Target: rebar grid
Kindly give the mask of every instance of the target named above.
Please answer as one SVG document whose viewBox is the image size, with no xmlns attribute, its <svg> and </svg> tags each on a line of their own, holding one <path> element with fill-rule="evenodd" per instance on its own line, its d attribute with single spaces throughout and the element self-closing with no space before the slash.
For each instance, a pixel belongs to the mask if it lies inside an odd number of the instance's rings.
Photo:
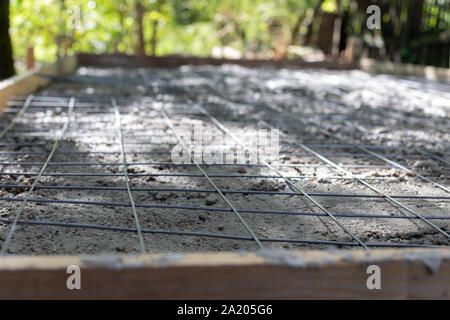
<svg viewBox="0 0 450 320">
<path fill-rule="evenodd" d="M 96 142 L 90 141 L 76 142 L 88 146 L 91 151 L 55 150 L 61 142 L 82 138 L 84 133 L 64 134 L 67 126 L 54 142 L 50 154 L 46 151 L 21 151 L 4 149 L 20 147 L 49 147 L 49 143 L 36 141 L 37 138 L 50 138 L 56 136 L 50 132 L 44 134 L 32 128 L 25 128 L 30 135 L 10 135 L 22 122 L 14 120 L 2 130 L 0 138 L 0 156 L 48 156 L 46 161 L 0 161 L 1 166 L 15 166 L 21 168 L 20 172 L 1 171 L 0 177 L 17 176 L 36 177 L 31 185 L 12 183 L 0 184 L 0 190 L 28 190 L 25 197 L 0 197 L 0 201 L 11 203 L 20 202 L 20 207 L 13 219 L 0 217 L 0 222 L 11 225 L 7 238 L 3 243 L 1 253 L 5 254 L 17 225 L 43 226 L 137 233 L 142 253 L 147 250 L 143 234 L 155 234 L 246 241 L 254 241 L 262 248 L 262 242 L 280 242 L 315 245 L 379 247 L 430 247 L 435 245 L 421 243 L 387 242 L 375 242 L 362 240 L 345 227 L 345 223 L 336 219 L 394 219 L 426 222 L 436 230 L 448 237 L 447 233 L 429 220 L 445 221 L 450 219 L 446 214 L 423 216 L 414 211 L 414 216 L 370 212 L 335 212 L 311 197 L 345 199 L 386 199 L 386 194 L 339 193 L 309 192 L 295 184 L 290 180 L 307 180 L 310 184 L 322 179 L 360 182 L 366 186 L 371 182 L 383 181 L 395 184 L 401 178 L 391 177 L 365 177 L 354 174 L 343 168 L 382 169 L 400 169 L 448 192 L 446 187 L 388 158 L 380 153 L 392 150 L 388 147 L 345 144 L 320 144 L 289 142 L 282 144 L 283 147 L 300 148 L 307 153 L 283 151 L 279 154 L 295 155 L 306 158 L 319 155 L 321 160 L 328 160 L 327 164 L 309 163 L 268 163 L 198 164 L 192 152 L 192 164 L 179 164 L 168 161 L 126 161 L 125 155 L 167 156 L 171 151 L 155 151 L 125 150 L 125 146 L 152 145 L 148 142 L 127 141 L 127 138 L 156 138 L 145 134 L 122 134 L 130 128 L 123 124 L 119 126 L 119 141 Z M 200 211 L 234 213 L 249 232 L 250 236 L 182 230 L 165 230 L 140 227 L 137 208 L 149 208 L 157 210 L 178 209 L 186 213 Z M 261 226 L 251 226 L 241 214 L 330 218 L 350 235 L 354 241 L 305 239 L 300 236 L 292 239 L 263 236 L 253 231 Z M 127 207 L 132 209 L 136 228 L 90 223 L 55 221 L 19 218 L 26 208 L 27 202 L 44 204 L 86 206 Z M 85 99 L 81 102 L 63 97 L 30 96 L 21 98 L 17 96 L 11 106 L 16 106 L 22 102 L 22 108 L 9 110 L 15 120 L 25 116 L 25 111 L 40 108 L 44 110 L 59 107 L 66 109 L 68 120 L 74 106 L 84 114 L 105 116 L 107 111 L 120 123 L 120 116 L 133 116 L 127 110 L 127 99 L 117 98 L 107 107 L 108 101 L 101 101 L 106 106 L 101 109 L 98 101 Z M 322 212 L 295 210 L 270 210 L 237 208 L 226 195 L 245 196 L 301 196 L 313 202 Z M 219 194 L 228 207 L 148 203 L 134 200 L 134 194 L 140 192 L 189 194 L 196 193 Z M 100 194 L 105 191 L 127 192 L 130 202 L 104 201 L 90 201 L 79 199 L 51 199 L 30 197 L 34 190 L 70 190 L 91 191 Z M 206 178 L 214 189 L 196 188 L 133 187 L 128 182 L 134 177 L 167 177 Z M 266 190 L 241 190 L 221 188 L 212 178 L 257 179 L 283 181 L 294 191 Z M 125 177 L 126 187 L 85 185 L 62 184 L 56 179 L 56 185 L 46 185 L 41 178 L 48 177 L 59 179 L 72 176 L 113 178 Z M 187 113 L 164 110 L 161 118 L 166 120 L 178 141 L 177 128 L 171 116 L 202 116 L 221 129 L 233 134 L 221 121 L 204 109 Z M 54 156 L 65 155 L 84 156 L 96 154 L 121 156 L 122 162 L 96 161 L 50 161 Z M 184 169 L 194 166 L 202 173 L 137 173 L 129 170 L 134 166 L 162 167 Z M 305 175 L 289 175 L 274 168 L 327 168 L 339 170 L 325 176 Z M 361 160 L 377 158 L 384 161 L 390 165 L 370 164 L 336 164 L 327 157 L 357 158 Z M 448 196 L 405 195 L 398 194 L 387 196 L 398 203 L 395 199 L 430 200 L 437 204 L 450 199 Z M 225 168 L 233 167 L 264 168 L 272 170 L 276 175 L 228 173 Z M 430 159 L 434 158 L 444 164 L 446 160 L 428 152 L 420 151 L 413 155 L 393 155 L 400 160 L 410 157 Z M 122 166 L 124 173 L 102 173 L 85 171 L 92 166 L 109 167 Z M 357 149 L 363 153 L 315 153 L 311 148 L 326 149 Z M 63 168 L 67 166 L 79 166 L 82 172 L 46 172 L 49 166 Z M 98 151 L 96 146 L 104 144 L 120 145 L 119 151 Z M 26 172 L 26 166 L 41 167 L 40 172 Z M 216 167 L 220 172 L 209 173 L 200 167 Z M 155 142 L 156 145 L 166 150 L 171 148 L 165 143 Z M 305 123 L 296 127 L 304 129 L 312 124 Z M 80 130 L 80 127 L 71 125 L 70 130 Z M 150 105 L 145 105 L 149 110 L 158 111 Z M 93 108 L 92 114 L 87 108 Z M 284 123 L 277 127 L 290 124 Z"/>
<path fill-rule="evenodd" d="M 37 177 L 34 181 L 27 193 L 26 196 L 21 203 L 21 205 L 17 211 L 13 220 L 9 231 L 3 243 L 0 251 L 0 255 L 5 255 L 7 252 L 9 244 L 11 240 L 17 224 L 30 196 L 50 161 L 59 145 L 60 140 L 69 126 L 70 122 L 75 101 L 75 98 L 71 98 L 69 101 L 68 112 L 64 125 L 54 142 L 51 150 Z M 17 118 L 21 117 L 26 111 L 33 97 L 34 96 L 30 96 L 26 101 L 22 109 L 21 108 L 17 115 Z M 16 121 L 13 121 L 10 126 L 3 131 L 1 136 L 4 136 L 8 129 L 12 128 Z"/>
</svg>

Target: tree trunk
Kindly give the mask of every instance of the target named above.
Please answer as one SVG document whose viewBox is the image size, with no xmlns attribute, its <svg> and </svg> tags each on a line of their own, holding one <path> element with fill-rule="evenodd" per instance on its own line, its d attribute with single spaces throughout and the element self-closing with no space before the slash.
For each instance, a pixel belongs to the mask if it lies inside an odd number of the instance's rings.
<svg viewBox="0 0 450 320">
<path fill-rule="evenodd" d="M 408 9 L 408 15 L 406 31 L 406 45 L 408 45 L 411 41 L 420 36 L 422 21 L 424 1 L 422 0 L 410 0 L 410 5 Z"/>
<path fill-rule="evenodd" d="M 155 19 L 152 24 L 152 28 L 151 45 L 151 52 L 152 56 L 156 56 L 157 42 L 159 19 Z M 163 0 L 157 0 L 156 7 L 156 9 L 155 9 L 157 12 L 161 12 L 161 7 Z"/>
<path fill-rule="evenodd" d="M 315 20 L 318 16 L 322 5 L 324 2 L 324 0 L 318 0 L 318 1 L 314 10 L 314 12 L 310 22 L 307 29 L 307 32 L 304 39 L 304 45 L 311 45 L 313 33 L 313 28 Z"/>
<path fill-rule="evenodd" d="M 145 54 L 144 30 L 143 25 L 143 18 L 145 10 L 145 9 L 141 2 L 137 2 L 136 5 L 136 31 L 137 39 L 136 50 L 136 54 L 144 56 Z"/>
<path fill-rule="evenodd" d="M 156 56 L 157 38 L 158 26 L 159 22 L 158 20 L 154 20 L 152 26 L 152 30 L 151 47 L 151 52 L 152 56 Z"/>
<path fill-rule="evenodd" d="M 15 73 L 13 55 L 11 41 L 9 33 L 9 25 L 10 27 L 9 18 L 9 0 L 2 0 L 0 3 L 0 79 L 8 78 L 14 75 Z"/>
<path fill-rule="evenodd" d="M 293 28 L 291 32 L 291 34 L 290 45 L 294 45 L 296 44 L 298 35 L 302 24 L 305 19 L 306 16 L 305 11 L 306 10 L 302 9 L 297 18 L 296 23 Z"/>
</svg>

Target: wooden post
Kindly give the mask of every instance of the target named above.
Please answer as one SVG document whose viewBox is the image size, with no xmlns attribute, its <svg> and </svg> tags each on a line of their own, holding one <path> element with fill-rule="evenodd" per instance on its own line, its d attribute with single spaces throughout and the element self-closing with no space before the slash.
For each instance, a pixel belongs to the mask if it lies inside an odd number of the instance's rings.
<svg viewBox="0 0 450 320">
<path fill-rule="evenodd" d="M 356 41 L 355 37 L 353 36 L 351 36 L 347 38 L 346 48 L 344 52 L 344 60 L 347 62 L 351 62 L 355 61 Z"/>
<path fill-rule="evenodd" d="M 337 6 L 335 19 L 334 20 L 333 33 L 332 44 L 332 48 L 331 52 L 332 56 L 337 57 L 339 56 L 339 47 L 341 38 L 342 18 L 342 13 L 340 9 L 341 4 L 341 0 L 336 0 L 336 6 Z"/>
<path fill-rule="evenodd" d="M 317 43 L 318 47 L 322 50 L 324 54 L 328 55 L 332 54 L 334 41 L 335 25 L 336 15 L 333 13 L 322 12 L 320 15 L 321 19 L 318 35 L 318 39 Z"/>
<path fill-rule="evenodd" d="M 337 57 L 339 56 L 339 48 L 341 33 L 342 20 L 341 16 L 337 15 L 335 18 L 334 23 L 333 33 L 332 44 L 332 50 L 331 52 L 332 56 Z"/>
<path fill-rule="evenodd" d="M 34 47 L 33 46 L 29 46 L 27 50 L 27 70 L 29 70 L 34 69 L 35 65 Z"/>
</svg>

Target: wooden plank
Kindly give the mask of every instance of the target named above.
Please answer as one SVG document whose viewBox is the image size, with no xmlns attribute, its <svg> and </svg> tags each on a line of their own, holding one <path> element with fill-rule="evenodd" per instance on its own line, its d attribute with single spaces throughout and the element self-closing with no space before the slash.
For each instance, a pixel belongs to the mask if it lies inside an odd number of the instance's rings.
<svg viewBox="0 0 450 320">
<path fill-rule="evenodd" d="M 93 299 L 103 298 L 150 299 L 350 299 L 358 298 L 371 299 L 450 299 L 450 249 L 383 249 L 372 251 L 370 255 L 360 250 L 313 251 L 293 252 L 273 250 L 250 253 L 221 253 L 169 254 L 134 256 L 50 256 L 46 257 L 10 256 L 0 258 L 0 299 L 40 299 L 55 298 L 70 299 L 74 298 Z M 367 269 L 368 265 L 378 265 L 381 271 L 381 290 L 371 290 L 367 289 Z M 65 272 L 69 265 L 78 265 L 81 271 L 81 290 L 69 290 L 65 284 L 70 275 Z"/>
<path fill-rule="evenodd" d="M 135 56 L 119 54 L 113 54 L 109 55 L 105 54 L 100 55 L 83 53 L 77 54 L 79 65 L 89 66 L 134 68 L 137 67 L 152 67 L 173 68 L 185 65 L 217 65 L 230 64 L 239 65 L 247 67 L 272 67 L 281 68 L 285 67 L 298 68 L 324 68 L 338 70 L 347 70 L 356 68 L 356 64 L 346 63 L 341 63 L 334 61 L 308 62 L 298 59 L 267 60 L 249 59 L 223 59 L 183 56 L 164 56 L 160 57 L 148 56 Z"/>
<path fill-rule="evenodd" d="M 206 58 L 185 56 L 164 56 L 160 57 L 140 56 L 134 56 L 119 54 L 102 54 L 100 55 L 94 54 L 81 53 L 77 55 L 79 66 L 108 67 L 121 67 L 126 68 L 149 67 L 174 68 L 186 65 L 217 65 L 230 64 L 239 65 L 252 68 L 253 67 L 295 68 L 320 68 L 332 70 L 345 70 L 360 69 L 367 72 L 374 73 L 392 74 L 402 76 L 415 76 L 424 78 L 430 80 L 444 82 L 450 82 L 450 69 L 440 68 L 378 61 L 371 59 L 361 59 L 358 63 L 340 62 L 335 60 L 315 62 L 307 62 L 299 59 L 269 60 L 227 59 Z"/>
<path fill-rule="evenodd" d="M 77 66 L 77 60 L 76 56 L 67 56 L 58 63 L 46 65 L 29 71 L 23 74 L 18 75 L 6 80 L 0 82 L 0 114 L 12 95 L 28 95 L 45 86 L 49 84 L 51 80 L 42 78 L 35 75 L 37 73 L 42 73 L 54 75 L 62 75 L 74 72 Z"/>
<path fill-rule="evenodd" d="M 389 74 L 401 76 L 410 76 L 421 77 L 429 80 L 441 82 L 446 83 L 450 83 L 450 69 L 427 66 L 414 65 L 410 64 L 401 64 L 389 62 L 382 62 L 371 59 L 362 59 L 360 62 L 360 69 L 364 71 L 374 73 Z"/>
</svg>

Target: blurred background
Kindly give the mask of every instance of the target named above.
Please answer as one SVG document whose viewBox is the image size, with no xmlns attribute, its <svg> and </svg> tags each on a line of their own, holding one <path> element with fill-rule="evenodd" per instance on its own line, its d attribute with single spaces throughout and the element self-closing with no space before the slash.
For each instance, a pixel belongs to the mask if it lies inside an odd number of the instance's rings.
<svg viewBox="0 0 450 320">
<path fill-rule="evenodd" d="M 207 0 L 1 0 L 0 35 L 1 42 L 0 59 L 4 61 L 13 56 L 15 73 L 21 73 L 34 66 L 35 61 L 52 62 L 62 55 L 69 55 L 75 52 L 102 53 L 117 53 L 135 55 L 171 55 L 175 54 L 237 59 L 290 59 L 301 58 L 308 61 L 317 61 L 329 59 L 352 61 L 365 57 L 391 61 L 449 68 L 450 36 L 450 0 Z M 366 24 L 368 16 L 367 9 L 370 5 L 378 5 L 381 10 L 381 29 L 369 30 Z M 3 76 L 14 71 L 10 68 L 1 72 Z M 12 45 L 12 55 L 8 49 L 8 40 Z M 9 18 L 9 40 L 6 32 Z"/>
</svg>

